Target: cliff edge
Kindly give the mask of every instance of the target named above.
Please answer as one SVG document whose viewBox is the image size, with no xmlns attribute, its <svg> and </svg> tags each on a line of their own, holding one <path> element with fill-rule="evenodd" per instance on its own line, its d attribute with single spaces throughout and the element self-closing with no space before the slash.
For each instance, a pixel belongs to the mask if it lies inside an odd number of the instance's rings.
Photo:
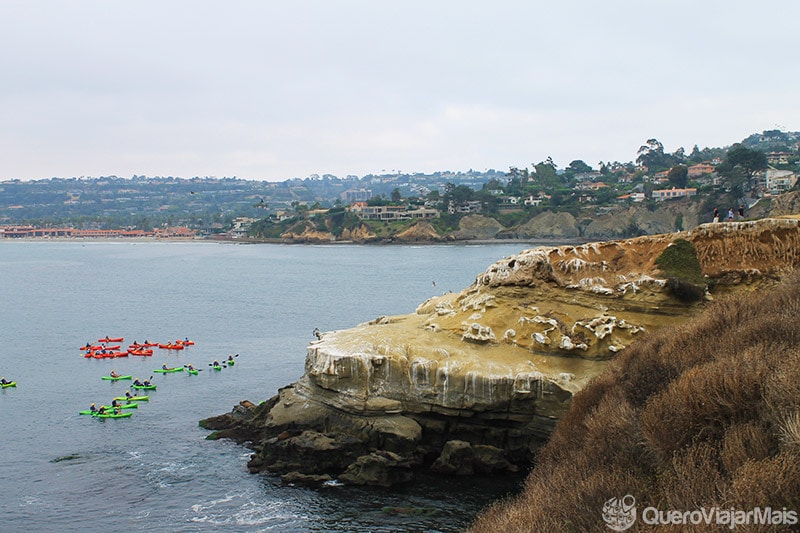
<svg viewBox="0 0 800 533">
<path fill-rule="evenodd" d="M 514 471 L 529 462 L 571 404 L 572 396 L 606 368 L 609 360 L 639 338 L 664 327 L 680 324 L 697 314 L 718 295 L 772 286 L 800 265 L 800 221 L 789 217 L 745 222 L 704 224 L 690 231 L 573 246 L 538 247 L 498 261 L 482 272 L 466 290 L 435 297 L 421 304 L 414 314 L 382 317 L 346 330 L 327 332 L 309 346 L 303 377 L 258 407 L 245 401 L 230 413 L 201 421 L 216 437 L 229 437 L 248 444 L 255 450 L 248 467 L 254 472 L 267 471 L 284 475 L 287 481 L 315 483 L 335 478 L 347 483 L 386 486 L 410 480 L 418 467 L 453 475 Z M 677 258 L 699 270 L 675 268 L 674 251 L 683 250 Z"/>
</svg>

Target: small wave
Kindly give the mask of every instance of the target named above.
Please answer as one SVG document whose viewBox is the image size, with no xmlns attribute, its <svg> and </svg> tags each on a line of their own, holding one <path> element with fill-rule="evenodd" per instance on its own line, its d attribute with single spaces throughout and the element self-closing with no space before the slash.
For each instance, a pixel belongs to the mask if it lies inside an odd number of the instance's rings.
<svg viewBox="0 0 800 533">
<path fill-rule="evenodd" d="M 191 505 L 191 511 L 195 514 L 189 518 L 189 522 L 210 524 L 218 526 L 229 525 L 240 527 L 261 527 L 263 531 L 273 530 L 284 531 L 287 524 L 302 522 L 308 519 L 305 515 L 287 509 L 287 502 L 283 501 L 256 502 L 250 501 L 248 496 L 241 494 L 239 495 L 229 495 L 212 501 Z M 236 500 L 246 500 L 237 507 Z"/>
</svg>

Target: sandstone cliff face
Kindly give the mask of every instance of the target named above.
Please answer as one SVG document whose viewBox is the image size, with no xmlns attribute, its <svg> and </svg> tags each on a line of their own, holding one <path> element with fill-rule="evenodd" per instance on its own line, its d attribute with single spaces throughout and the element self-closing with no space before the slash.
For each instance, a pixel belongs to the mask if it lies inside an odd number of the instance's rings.
<svg viewBox="0 0 800 533">
<path fill-rule="evenodd" d="M 446 237 L 441 236 L 429 222 L 418 222 L 407 229 L 394 235 L 393 240 L 397 242 L 407 243 L 408 242 L 436 242 L 448 240 Z"/>
<path fill-rule="evenodd" d="M 414 314 L 380 318 L 347 330 L 328 332 L 308 347 L 304 376 L 260 409 L 239 411 L 205 422 L 226 436 L 258 442 L 250 469 L 312 476 L 344 474 L 347 482 L 385 484 L 407 480 L 409 469 L 433 463 L 440 472 L 462 472 L 447 458 L 470 456 L 469 471 L 512 470 L 515 464 L 525 464 L 570 404 L 570 398 L 605 367 L 606 361 L 639 337 L 664 326 L 682 323 L 699 311 L 703 303 L 685 304 L 674 297 L 655 261 L 677 237 L 693 243 L 702 270 L 712 283 L 707 298 L 732 290 L 755 290 L 800 267 L 800 221 L 793 219 L 767 219 L 762 221 L 706 224 L 685 232 L 573 246 L 547 247 L 526 250 L 492 264 L 463 292 L 435 297 L 421 304 Z M 382 472 L 373 480 L 359 477 L 356 472 Z M 465 452 L 457 441 L 476 449 Z"/>
</svg>

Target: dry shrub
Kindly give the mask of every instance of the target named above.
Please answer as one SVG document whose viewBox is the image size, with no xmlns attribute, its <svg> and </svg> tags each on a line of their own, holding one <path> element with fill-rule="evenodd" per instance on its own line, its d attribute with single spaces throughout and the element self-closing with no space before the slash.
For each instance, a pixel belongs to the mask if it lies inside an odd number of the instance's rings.
<svg viewBox="0 0 800 533">
<path fill-rule="evenodd" d="M 697 440 L 719 440 L 730 424 L 757 418 L 759 410 L 763 408 L 761 389 L 762 380 L 768 369 L 762 358 L 751 352 L 751 357 L 745 356 L 736 365 L 727 360 L 717 360 L 688 370 L 666 390 L 649 401 L 641 415 L 642 431 L 655 451 L 665 457 Z"/>
<path fill-rule="evenodd" d="M 738 469 L 728 492 L 726 504 L 732 506 L 743 509 L 759 506 L 763 507 L 768 506 L 779 509 L 783 507 L 800 511 L 800 454 L 796 452 L 784 451 L 775 456 L 757 461 L 750 461 Z"/>
<path fill-rule="evenodd" d="M 595 409 L 607 392 L 617 386 L 607 373 L 595 378 L 582 390 L 573 397 L 570 409 L 559 421 L 560 430 L 553 433 L 549 441 L 549 445 L 539 452 L 538 462 L 558 462 L 561 458 L 561 453 L 569 451 L 571 453 L 576 449 L 583 447 L 586 435 L 585 420 Z"/>
<path fill-rule="evenodd" d="M 734 425 L 728 429 L 724 436 L 722 445 L 721 456 L 722 463 L 728 475 L 733 476 L 737 470 L 749 461 L 756 461 L 770 457 L 776 454 L 778 450 L 778 441 L 774 432 L 765 420 L 755 420 Z"/>
<path fill-rule="evenodd" d="M 631 471 L 640 468 L 647 469 L 646 453 L 644 443 L 644 439 L 638 425 L 639 419 L 634 409 L 627 401 L 619 389 L 606 395 L 599 403 L 593 414 L 585 419 L 584 424 L 586 432 L 583 451 L 585 455 L 592 458 L 593 464 L 589 467 L 597 469 L 605 466 L 628 465 Z"/>
<path fill-rule="evenodd" d="M 579 458 L 575 462 L 566 464 L 546 476 L 535 470 L 528 482 L 524 493 L 517 498 L 499 502 L 487 509 L 469 529 L 472 533 L 521 532 L 575 532 L 608 531 L 602 519 L 603 504 L 613 497 L 620 497 L 626 494 L 644 494 L 646 489 L 643 483 L 624 467 L 619 466 L 601 469 L 589 469 L 586 461 Z"/>
<path fill-rule="evenodd" d="M 775 426 L 784 425 L 787 419 L 795 415 L 800 405 L 800 345 L 782 350 L 777 350 L 774 356 L 779 362 L 764 387 L 765 402 L 769 408 L 766 414 Z"/>
<path fill-rule="evenodd" d="M 787 449 L 794 451 L 800 451 L 800 412 L 796 411 L 793 415 L 788 415 L 784 420 L 780 427 L 780 439 Z"/>
<path fill-rule="evenodd" d="M 663 470 L 659 479 L 661 494 L 660 508 L 682 510 L 693 510 L 704 506 L 709 507 L 721 502 L 725 487 L 725 478 L 721 470 L 718 449 L 713 444 L 699 442 L 685 448 L 673 455 L 669 463 Z"/>
</svg>

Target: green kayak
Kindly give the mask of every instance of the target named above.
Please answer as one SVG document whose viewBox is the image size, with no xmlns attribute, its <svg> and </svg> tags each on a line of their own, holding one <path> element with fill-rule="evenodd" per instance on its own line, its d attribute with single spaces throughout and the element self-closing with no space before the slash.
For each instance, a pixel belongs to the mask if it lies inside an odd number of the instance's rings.
<svg viewBox="0 0 800 533">
<path fill-rule="evenodd" d="M 120 401 L 125 401 L 129 402 L 138 401 L 149 401 L 149 396 L 144 395 L 146 396 L 134 396 L 126 397 L 128 396 L 114 398 L 115 400 Z"/>
<path fill-rule="evenodd" d="M 157 386 L 155 385 L 132 385 L 131 388 L 141 390 L 156 390 Z"/>
<path fill-rule="evenodd" d="M 227 366 L 234 366 L 235 362 L 236 361 L 230 360 L 229 360 L 225 362 L 229 365 Z"/>
<path fill-rule="evenodd" d="M 191 369 L 185 368 L 184 370 L 190 374 L 193 375 L 198 375 L 199 371 L 196 369 Z"/>
<path fill-rule="evenodd" d="M 138 403 L 136 402 L 133 402 L 129 403 L 121 404 L 117 405 L 118 410 L 119 409 L 133 409 L 138 408 Z M 103 406 L 107 411 L 109 410 L 113 410 L 115 406 Z"/>
<path fill-rule="evenodd" d="M 211 367 L 212 369 L 217 371 L 221 371 L 222 367 L 221 365 L 212 365 Z"/>
<path fill-rule="evenodd" d="M 174 367 L 176 368 L 160 369 L 153 370 L 153 372 L 158 373 L 169 373 L 182 372 L 184 368 L 180 367 Z"/>
<path fill-rule="evenodd" d="M 93 415 L 97 418 L 122 418 L 131 417 L 133 413 L 129 412 L 124 412 L 126 413 L 110 413 Z"/>
<path fill-rule="evenodd" d="M 2 388 L 15 387 L 16 387 L 17 384 L 16 381 L 14 381 L 4 384 L 0 384 L 1 387 L 2 385 Z"/>
<path fill-rule="evenodd" d="M 105 380 L 115 381 L 124 380 L 128 380 L 132 379 L 132 375 L 128 375 L 124 376 L 118 376 L 114 377 L 110 376 L 102 376 L 102 379 Z"/>
</svg>

